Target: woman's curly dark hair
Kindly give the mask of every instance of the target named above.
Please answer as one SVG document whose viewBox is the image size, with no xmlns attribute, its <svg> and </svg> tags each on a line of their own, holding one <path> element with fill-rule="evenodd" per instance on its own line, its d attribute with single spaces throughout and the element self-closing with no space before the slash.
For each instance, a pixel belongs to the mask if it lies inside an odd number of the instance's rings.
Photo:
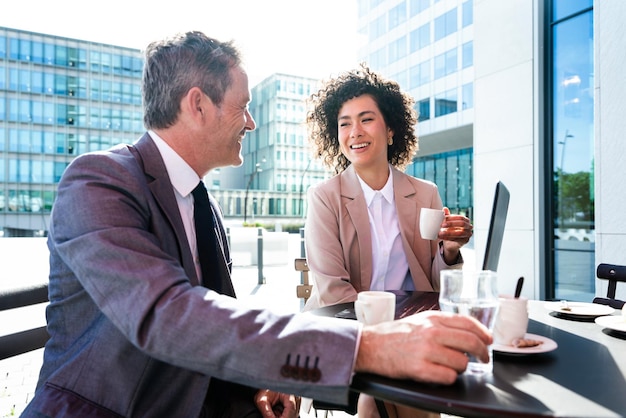
<svg viewBox="0 0 626 418">
<path fill-rule="evenodd" d="M 315 158 L 321 158 L 325 165 L 339 173 L 346 169 L 351 163 L 341 152 L 338 136 L 338 115 L 341 108 L 346 101 L 367 94 L 371 96 L 377 104 L 388 127 L 394 132 L 392 145 L 388 145 L 388 161 L 394 166 L 402 170 L 410 162 L 418 148 L 418 140 L 414 128 L 417 122 L 416 112 L 413 108 L 415 101 L 410 95 L 402 92 L 398 83 L 383 78 L 378 74 L 370 70 L 365 64 L 361 64 L 361 68 L 346 72 L 324 83 L 322 88 L 311 96 L 308 101 L 310 109 L 307 113 L 307 123 L 309 131 L 309 140 L 314 150 Z"/>
</svg>

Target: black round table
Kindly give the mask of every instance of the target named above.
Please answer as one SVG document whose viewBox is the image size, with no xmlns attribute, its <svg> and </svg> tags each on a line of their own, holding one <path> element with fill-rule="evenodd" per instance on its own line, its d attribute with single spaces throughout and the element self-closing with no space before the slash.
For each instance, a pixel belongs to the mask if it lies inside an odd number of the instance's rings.
<svg viewBox="0 0 626 418">
<path fill-rule="evenodd" d="M 411 381 L 390 379 L 378 375 L 357 373 L 353 378 L 352 389 L 380 399 L 419 408 L 466 417 L 626 417 L 626 336 L 605 329 L 591 320 L 585 321 L 566 319 L 549 311 L 543 301 L 529 301 L 530 322 L 528 332 L 550 338 L 559 345 L 556 349 L 546 353 L 524 355 L 494 354 L 494 369 L 492 374 L 481 376 L 461 374 L 455 383 L 449 386 L 427 384 Z M 438 294 L 433 292 L 397 292 L 396 318 L 429 309 L 438 309 Z M 318 309 L 310 312 L 317 315 L 354 319 L 353 303 L 346 303 Z"/>
</svg>

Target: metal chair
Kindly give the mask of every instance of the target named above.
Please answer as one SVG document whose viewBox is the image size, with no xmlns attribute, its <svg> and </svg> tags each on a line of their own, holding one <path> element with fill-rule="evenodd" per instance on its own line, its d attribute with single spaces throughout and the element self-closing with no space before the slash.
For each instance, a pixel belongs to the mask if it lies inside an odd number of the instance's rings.
<svg viewBox="0 0 626 418">
<path fill-rule="evenodd" d="M 599 297 L 593 298 L 593 303 L 608 305 L 616 309 L 622 309 L 625 303 L 626 302 L 615 298 L 617 282 L 626 282 L 626 266 L 609 264 L 602 263 L 598 265 L 596 275 L 597 273 L 597 278 L 607 280 L 609 281 L 606 298 Z"/>
<path fill-rule="evenodd" d="M 301 284 L 296 287 L 297 297 L 303 299 L 304 305 L 310 297 L 313 285 L 309 284 L 309 279 L 308 275 L 309 269 L 306 258 L 295 258 L 295 270 L 300 271 L 302 274 Z"/>
</svg>

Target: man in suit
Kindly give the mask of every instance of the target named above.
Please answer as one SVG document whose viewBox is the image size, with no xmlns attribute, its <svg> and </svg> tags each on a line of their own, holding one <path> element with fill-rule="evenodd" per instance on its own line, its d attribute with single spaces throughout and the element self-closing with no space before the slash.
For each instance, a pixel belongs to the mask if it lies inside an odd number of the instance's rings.
<svg viewBox="0 0 626 418">
<path fill-rule="evenodd" d="M 288 392 L 336 403 L 347 403 L 350 380 L 356 370 L 450 384 L 467 365 L 466 351 L 486 359 L 491 336 L 475 319 L 434 312 L 374 327 L 364 327 L 355 322 L 309 315 L 287 315 L 246 307 L 235 299 L 230 280 L 230 256 L 219 213 L 213 201 L 217 245 L 213 273 L 203 273 L 208 260 L 199 258 L 194 221 L 195 190 L 200 180 L 213 168 L 242 164 L 241 143 L 246 133 L 256 127 L 247 107 L 251 97 L 237 48 L 194 31 L 148 45 L 143 77 L 144 121 L 148 132 L 134 144 L 80 156 L 68 166 L 60 183 L 49 230 L 50 267 L 48 325 L 50 336 L 34 398 L 25 411 L 24 417 L 150 417 L 247 416 L 255 411 L 238 411 L 238 405 L 253 405 L 264 416 L 297 416 L 297 401 Z"/>
</svg>

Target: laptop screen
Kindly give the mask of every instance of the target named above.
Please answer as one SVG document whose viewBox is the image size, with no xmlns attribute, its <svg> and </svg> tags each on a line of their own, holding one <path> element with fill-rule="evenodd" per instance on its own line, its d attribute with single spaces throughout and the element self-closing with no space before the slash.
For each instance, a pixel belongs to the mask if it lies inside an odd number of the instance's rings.
<svg viewBox="0 0 626 418">
<path fill-rule="evenodd" d="M 498 182 L 496 187 L 490 222 L 485 252 L 482 269 L 487 270 L 497 271 L 500 253 L 505 227 L 508 210 L 510 195 L 509 191 L 502 182 Z"/>
</svg>

